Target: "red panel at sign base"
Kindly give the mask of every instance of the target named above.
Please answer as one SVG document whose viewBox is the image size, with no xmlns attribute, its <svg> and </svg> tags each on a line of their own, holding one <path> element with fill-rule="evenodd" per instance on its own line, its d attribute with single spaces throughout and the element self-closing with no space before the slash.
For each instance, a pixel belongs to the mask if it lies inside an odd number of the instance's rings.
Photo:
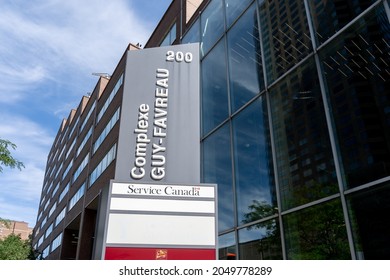
<svg viewBox="0 0 390 280">
<path fill-rule="evenodd" d="M 140 248 L 118 247 L 106 247 L 105 260 L 216 260 L 216 253 L 215 249 L 191 249 L 179 248 L 181 249 L 173 248 Z"/>
</svg>

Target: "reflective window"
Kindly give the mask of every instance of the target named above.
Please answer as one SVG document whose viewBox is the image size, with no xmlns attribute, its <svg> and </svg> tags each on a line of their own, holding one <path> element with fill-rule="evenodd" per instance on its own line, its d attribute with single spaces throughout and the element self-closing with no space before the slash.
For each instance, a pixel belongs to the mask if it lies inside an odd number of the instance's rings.
<svg viewBox="0 0 390 280">
<path fill-rule="evenodd" d="M 312 16 L 312 20 L 316 31 L 317 42 L 321 44 L 350 22 L 350 21 L 361 13 L 376 1 L 374 0 L 357 0 L 351 1 L 329 0 L 312 0 L 308 1 L 310 8 Z"/>
<path fill-rule="evenodd" d="M 67 184 L 61 193 L 58 199 L 58 204 L 59 204 L 68 192 L 70 183 L 68 182 Z"/>
<path fill-rule="evenodd" d="M 237 207 L 238 223 L 249 223 L 266 217 L 274 214 L 277 210 L 277 206 L 275 189 L 273 177 L 273 172 L 271 146 L 268 127 L 267 106 L 263 98 L 259 98 L 252 104 L 239 113 L 233 120 L 233 136 L 234 150 L 235 178 L 237 198 Z"/>
<path fill-rule="evenodd" d="M 53 213 L 55 210 L 57 205 L 56 204 L 55 202 L 54 204 L 50 209 L 48 215 L 49 218 Z"/>
<path fill-rule="evenodd" d="M 236 244 L 235 246 L 236 242 L 234 232 L 232 232 L 227 234 L 219 236 L 218 241 L 219 260 L 233 260 L 237 259 Z"/>
<path fill-rule="evenodd" d="M 201 15 L 201 55 L 205 55 L 211 48 L 221 36 L 224 31 L 224 24 L 222 4 L 222 0 L 212 0 L 208 5 Z"/>
<path fill-rule="evenodd" d="M 58 182 L 52 193 L 51 197 L 53 198 L 56 194 L 59 188 L 60 184 L 60 182 Z"/>
<path fill-rule="evenodd" d="M 270 83 L 276 79 L 304 58 L 308 53 L 312 51 L 312 43 L 310 37 L 309 29 L 304 4 L 304 0 L 289 1 L 281 0 L 275 0 L 273 1 L 261 1 L 260 8 L 261 29 L 263 40 L 264 52 L 268 82 Z"/>
<path fill-rule="evenodd" d="M 76 170 L 73 175 L 73 179 L 72 182 L 75 182 L 76 181 L 78 177 L 87 165 L 89 161 L 89 153 L 88 153 L 80 164 Z"/>
<path fill-rule="evenodd" d="M 83 122 L 80 127 L 80 132 L 82 132 L 84 128 L 91 116 L 94 111 L 96 103 L 95 101 L 89 110 Z"/>
<path fill-rule="evenodd" d="M 228 102 L 226 60 L 226 51 L 223 39 L 207 56 L 202 63 L 202 107 L 203 133 L 205 134 L 215 127 L 228 117 L 229 110 L 228 109 Z"/>
<path fill-rule="evenodd" d="M 92 172 L 91 171 L 90 178 L 89 187 L 93 186 L 92 185 L 100 176 L 106 169 L 116 157 L 116 145 L 115 143 L 103 158 Z"/>
<path fill-rule="evenodd" d="M 332 109 L 332 114 L 337 131 L 338 145 L 343 165 L 344 177 L 347 188 L 358 186 L 390 175 L 390 53 L 390 24 L 381 4 L 379 8 L 368 14 L 338 36 L 332 44 L 328 44 L 320 53 L 324 75 Z"/>
<path fill-rule="evenodd" d="M 69 211 L 73 208 L 83 195 L 84 195 L 86 182 L 84 182 L 79 188 L 78 190 L 69 201 L 68 210 Z"/>
<path fill-rule="evenodd" d="M 240 230 L 238 231 L 239 241 L 239 254 L 241 260 L 276 260 L 283 259 L 280 236 L 280 231 L 279 224 L 274 220 L 270 220 L 262 223 L 256 224 Z"/>
<path fill-rule="evenodd" d="M 68 174 L 73 165 L 73 160 L 71 160 L 68 164 L 68 166 L 67 166 L 65 171 L 64 172 L 62 176 L 62 180 L 64 180 L 64 179 Z"/>
<path fill-rule="evenodd" d="M 72 129 L 69 133 L 69 137 L 68 135 L 69 140 L 71 137 L 72 139 L 73 133 L 76 129 L 78 127 L 78 123 L 80 119 L 78 116 L 76 121 L 73 120 L 74 123 L 75 121 L 75 123 Z"/>
<path fill-rule="evenodd" d="M 49 236 L 53 229 L 53 224 L 52 222 L 46 230 L 45 233 L 45 239 Z"/>
<path fill-rule="evenodd" d="M 166 36 L 161 43 L 160 46 L 168 46 L 173 44 L 173 43 L 176 39 L 176 23 L 174 23 L 170 29 Z"/>
<path fill-rule="evenodd" d="M 65 161 L 67 159 L 71 151 L 72 151 L 77 139 L 76 136 L 72 143 L 69 147 L 68 149 L 67 147 L 68 150 L 65 157 Z"/>
<path fill-rule="evenodd" d="M 98 123 L 104 114 L 119 90 L 123 83 L 123 74 L 121 74 L 120 78 L 119 78 L 111 92 L 107 99 L 103 105 L 97 116 L 96 124 Z M 105 94 L 107 94 L 106 92 Z M 81 129 L 80 130 L 81 132 Z"/>
<path fill-rule="evenodd" d="M 288 259 L 311 259 L 334 260 L 351 259 L 349 247 L 340 199 L 336 199 L 331 201 L 296 212 L 286 215 L 283 220 L 286 243 L 286 251 Z"/>
<path fill-rule="evenodd" d="M 37 244 L 38 244 L 39 247 L 43 242 L 44 238 L 45 238 L 43 234 L 42 235 L 39 239 Z"/>
<path fill-rule="evenodd" d="M 105 127 L 98 137 L 93 146 L 93 151 L 92 153 L 94 154 L 100 146 L 117 122 L 119 120 L 120 116 L 120 108 L 118 108 L 111 118 L 110 120 Z"/>
<path fill-rule="evenodd" d="M 379 259 L 386 260 L 390 260 L 390 221 L 388 217 L 390 216 L 390 184 L 388 183 L 380 187 L 371 188 L 362 192 L 352 194 L 348 199 L 348 204 L 350 212 L 356 255 L 356 259 L 379 260 Z"/>
<path fill-rule="evenodd" d="M 187 31 L 182 40 L 182 44 L 200 42 L 200 22 L 199 17 L 193 24 L 188 31 Z"/>
<path fill-rule="evenodd" d="M 230 78 L 230 89 L 232 105 L 232 110 L 235 111 L 245 104 L 264 88 L 263 70 L 262 70 L 260 46 L 257 18 L 256 6 L 252 5 L 250 9 L 244 14 L 228 33 L 227 37 L 228 41 L 229 66 Z"/>
<path fill-rule="evenodd" d="M 41 257 L 43 259 L 44 259 L 48 256 L 50 247 L 50 245 L 48 245 L 43 251 Z"/>
<path fill-rule="evenodd" d="M 239 0 L 241 1 L 233 0 L 225 0 L 226 9 L 227 25 L 230 26 L 234 21 L 248 6 L 251 1 L 252 3 L 252 0 Z"/>
<path fill-rule="evenodd" d="M 52 241 L 51 246 L 51 252 L 52 252 L 60 246 L 62 242 L 62 233 L 61 233 Z"/>
<path fill-rule="evenodd" d="M 90 138 L 90 137 L 92 134 L 93 127 L 91 126 L 90 128 L 84 137 L 82 141 L 77 150 L 76 155 L 77 157 L 83 149 L 85 145 Z"/>
<path fill-rule="evenodd" d="M 232 184 L 232 172 L 230 146 L 230 132 L 229 125 L 225 125 L 203 141 L 203 183 L 214 183 L 218 184 L 218 227 L 220 232 L 233 227 L 234 225 L 234 204 Z"/>
<path fill-rule="evenodd" d="M 270 96 L 275 146 L 281 201 L 283 210 L 307 203 L 338 192 L 338 188 L 328 131 L 316 68 L 313 60 L 308 60 L 308 62 L 299 67 L 270 90 Z"/>
<path fill-rule="evenodd" d="M 66 208 L 65 206 L 57 216 L 55 220 L 55 222 L 54 226 L 56 226 L 64 219 L 66 212 Z"/>
</svg>

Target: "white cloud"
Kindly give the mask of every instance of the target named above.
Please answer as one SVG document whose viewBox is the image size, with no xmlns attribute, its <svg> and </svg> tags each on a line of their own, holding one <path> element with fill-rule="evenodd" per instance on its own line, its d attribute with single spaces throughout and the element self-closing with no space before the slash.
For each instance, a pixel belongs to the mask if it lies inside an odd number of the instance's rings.
<svg viewBox="0 0 390 280">
<path fill-rule="evenodd" d="M 92 91 L 97 81 L 97 77 L 91 75 L 92 72 L 113 72 L 128 43 L 140 43 L 144 45 L 159 18 L 150 24 L 149 14 L 140 14 L 132 9 L 134 7 L 141 8 L 140 0 L 117 0 L 113 1 L 91 0 L 63 0 L 6 1 L 0 0 L 0 78 L 0 138 L 9 140 L 17 144 L 17 150 L 13 152 L 14 157 L 23 162 L 26 167 L 23 171 L 6 169 L 0 175 L 0 217 L 27 221 L 32 227 L 35 221 L 43 179 L 47 156 L 62 119 L 68 117 L 71 108 L 77 107 L 83 95 Z M 156 7 L 162 5 L 168 7 L 169 0 L 154 0 Z M 153 4 L 147 2 L 149 10 Z"/>
<path fill-rule="evenodd" d="M 12 5 L 3 5 L 0 11 L 0 38 L 8 38 L 3 40 L 0 49 L 0 74 L 3 78 L 4 83 L 0 86 L 0 102 L 12 103 L 28 97 L 28 89 L 38 86 L 44 80 L 53 80 L 59 83 L 79 83 L 81 76 L 89 78 L 90 84 L 83 83 L 85 87 L 93 85 L 97 78 L 91 76 L 91 72 L 112 72 L 129 42 L 145 42 L 150 33 L 143 27 L 141 18 L 130 10 L 125 0 L 117 1 L 109 1 L 83 0 L 82 4 L 78 1 L 38 1 L 23 3 L 23 9 L 17 9 Z M 78 96 L 85 92 L 69 92 L 70 97 Z M 84 91 L 92 90 L 86 87 Z M 51 93 L 45 92 L 46 96 Z"/>
</svg>

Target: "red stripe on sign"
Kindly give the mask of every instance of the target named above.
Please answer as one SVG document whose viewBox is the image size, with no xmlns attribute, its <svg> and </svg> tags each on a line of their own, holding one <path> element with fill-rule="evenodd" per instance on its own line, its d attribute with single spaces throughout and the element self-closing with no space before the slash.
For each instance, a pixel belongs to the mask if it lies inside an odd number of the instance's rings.
<svg viewBox="0 0 390 280">
<path fill-rule="evenodd" d="M 178 249 L 174 248 L 139 248 L 117 247 L 106 247 L 105 260 L 216 260 L 216 249 L 186 249 L 182 248 Z"/>
</svg>

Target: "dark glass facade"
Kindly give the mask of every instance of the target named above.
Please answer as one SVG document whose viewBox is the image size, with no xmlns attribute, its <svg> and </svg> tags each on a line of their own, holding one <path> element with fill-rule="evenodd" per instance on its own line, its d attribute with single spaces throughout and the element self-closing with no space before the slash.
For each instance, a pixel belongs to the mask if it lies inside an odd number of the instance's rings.
<svg viewBox="0 0 390 280">
<path fill-rule="evenodd" d="M 390 211 L 390 12 L 388 1 L 360 0 L 341 1 L 337 0 L 257 1 L 210 0 L 203 4 L 182 38 L 181 43 L 200 42 L 202 57 L 201 65 L 202 113 L 202 182 L 218 184 L 219 216 L 219 258 L 225 259 L 390 259 L 390 225 L 387 217 Z"/>
</svg>

